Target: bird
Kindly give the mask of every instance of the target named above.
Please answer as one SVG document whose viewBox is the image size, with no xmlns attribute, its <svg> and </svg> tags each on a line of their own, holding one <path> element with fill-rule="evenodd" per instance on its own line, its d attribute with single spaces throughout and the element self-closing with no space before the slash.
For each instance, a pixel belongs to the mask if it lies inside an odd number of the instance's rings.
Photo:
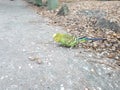
<svg viewBox="0 0 120 90">
<path fill-rule="evenodd" d="M 74 47 L 80 43 L 82 43 L 86 42 L 90 40 L 93 41 L 104 40 L 106 39 L 100 38 L 89 38 L 85 36 L 83 37 L 76 37 L 69 34 L 57 33 L 56 32 L 53 36 L 54 41 L 58 43 L 63 46 L 68 47 Z"/>
</svg>

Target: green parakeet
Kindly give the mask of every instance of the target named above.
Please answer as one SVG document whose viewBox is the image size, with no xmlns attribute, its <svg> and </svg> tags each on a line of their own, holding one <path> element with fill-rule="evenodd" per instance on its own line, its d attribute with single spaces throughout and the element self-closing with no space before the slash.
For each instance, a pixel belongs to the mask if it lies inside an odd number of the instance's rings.
<svg viewBox="0 0 120 90">
<path fill-rule="evenodd" d="M 77 44 L 88 41 L 89 40 L 95 41 L 100 40 L 105 40 L 102 38 L 88 38 L 86 37 L 78 38 L 74 36 L 67 34 L 57 33 L 53 35 L 53 39 L 58 43 L 59 43 L 63 46 L 70 47 L 75 47 Z"/>
</svg>

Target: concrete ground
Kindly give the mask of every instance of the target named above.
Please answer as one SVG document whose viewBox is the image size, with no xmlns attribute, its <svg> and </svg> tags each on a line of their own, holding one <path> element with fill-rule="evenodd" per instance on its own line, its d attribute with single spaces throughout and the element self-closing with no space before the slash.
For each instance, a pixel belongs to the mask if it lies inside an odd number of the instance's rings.
<svg viewBox="0 0 120 90">
<path fill-rule="evenodd" d="M 0 63 L 0 90 L 120 90 L 120 71 L 117 69 L 112 68 L 109 66 L 102 64 L 89 62 L 90 60 L 95 61 L 95 60 L 106 61 L 113 61 L 105 58 L 103 59 L 97 59 L 92 56 L 92 53 L 88 52 L 84 52 L 84 50 L 79 48 L 80 49 L 72 49 L 61 47 L 54 43 L 52 39 L 52 35 L 57 32 L 64 32 L 61 27 L 57 27 L 48 25 L 47 21 L 48 20 L 44 18 L 36 14 L 36 13 L 33 9 L 29 7 L 27 3 L 21 0 L 16 0 L 12 1 L 8 0 L 0 0 Z M 31 61 L 30 59 L 36 59 L 35 61 Z"/>
</svg>

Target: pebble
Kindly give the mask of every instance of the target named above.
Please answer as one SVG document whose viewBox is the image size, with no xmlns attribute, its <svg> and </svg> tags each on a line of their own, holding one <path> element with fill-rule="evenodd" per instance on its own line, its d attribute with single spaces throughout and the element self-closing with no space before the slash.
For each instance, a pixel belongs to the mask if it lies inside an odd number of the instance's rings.
<svg viewBox="0 0 120 90">
<path fill-rule="evenodd" d="M 29 56 L 28 59 L 32 61 L 36 61 L 38 64 L 42 64 L 42 61 L 40 57 L 36 56 Z"/>
<path fill-rule="evenodd" d="M 38 64 L 42 64 L 42 60 L 40 59 L 38 59 L 37 62 Z"/>
<path fill-rule="evenodd" d="M 110 58 L 114 58 L 115 57 L 115 53 L 109 53 L 107 57 Z"/>
<path fill-rule="evenodd" d="M 65 89 L 62 83 L 60 86 L 60 90 L 65 90 Z"/>
<path fill-rule="evenodd" d="M 34 61 L 38 59 L 38 58 L 30 56 L 31 57 L 28 57 L 29 60 Z"/>
</svg>

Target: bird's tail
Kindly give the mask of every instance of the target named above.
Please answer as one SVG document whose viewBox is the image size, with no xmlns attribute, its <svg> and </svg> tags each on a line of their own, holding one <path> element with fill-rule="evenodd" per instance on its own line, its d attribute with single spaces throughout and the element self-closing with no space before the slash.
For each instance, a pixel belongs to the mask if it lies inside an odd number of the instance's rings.
<svg viewBox="0 0 120 90">
<path fill-rule="evenodd" d="M 85 38 L 88 40 L 96 41 L 101 40 L 107 40 L 104 38 Z"/>
<path fill-rule="evenodd" d="M 91 38 L 85 37 L 81 37 L 77 39 L 80 41 L 81 41 L 85 42 L 90 40 L 93 41 L 106 40 L 105 38 Z"/>
</svg>

